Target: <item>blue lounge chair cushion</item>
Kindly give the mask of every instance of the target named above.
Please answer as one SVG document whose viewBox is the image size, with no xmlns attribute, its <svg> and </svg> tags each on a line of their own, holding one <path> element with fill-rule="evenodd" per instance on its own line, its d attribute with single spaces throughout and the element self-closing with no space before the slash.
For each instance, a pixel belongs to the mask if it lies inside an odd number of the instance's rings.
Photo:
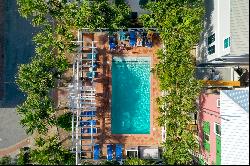
<svg viewBox="0 0 250 166">
<path fill-rule="evenodd" d="M 89 78 L 95 77 L 96 76 L 96 72 L 94 71 L 90 72 L 87 72 L 86 76 Z"/>
<path fill-rule="evenodd" d="M 100 148 L 98 144 L 97 144 L 95 145 L 94 146 L 94 160 L 98 160 L 100 156 Z"/>
<path fill-rule="evenodd" d="M 130 42 L 129 40 L 130 46 L 135 46 L 136 42 L 136 35 L 135 31 L 130 31 Z"/>
<path fill-rule="evenodd" d="M 136 39 L 136 35 L 135 31 L 130 31 L 130 39 Z"/>
<path fill-rule="evenodd" d="M 80 121 L 80 126 L 91 126 L 91 122 L 94 127 L 96 124 L 96 120 L 90 120 L 86 121 Z"/>
<path fill-rule="evenodd" d="M 120 161 L 122 158 L 122 144 L 116 144 L 116 160 Z"/>
<path fill-rule="evenodd" d="M 96 115 L 96 111 L 85 111 L 80 113 L 82 114 L 79 116 L 84 116 L 88 117 L 95 116 Z"/>
<path fill-rule="evenodd" d="M 113 158 L 113 146 L 111 145 L 107 145 L 107 160 L 112 160 Z"/>
<path fill-rule="evenodd" d="M 116 37 L 112 36 L 110 37 L 109 38 L 109 44 L 114 43 L 115 43 L 115 38 Z"/>
<path fill-rule="evenodd" d="M 88 53 L 87 55 L 87 59 L 92 59 L 92 53 Z M 94 52 L 93 56 L 93 59 L 96 59 L 96 54 Z"/>
<path fill-rule="evenodd" d="M 124 33 L 123 31 L 119 33 L 120 39 L 122 41 L 124 41 L 126 39 L 125 32 Z"/>
<path fill-rule="evenodd" d="M 110 43 L 110 49 L 115 49 L 116 45 L 115 43 Z"/>
</svg>

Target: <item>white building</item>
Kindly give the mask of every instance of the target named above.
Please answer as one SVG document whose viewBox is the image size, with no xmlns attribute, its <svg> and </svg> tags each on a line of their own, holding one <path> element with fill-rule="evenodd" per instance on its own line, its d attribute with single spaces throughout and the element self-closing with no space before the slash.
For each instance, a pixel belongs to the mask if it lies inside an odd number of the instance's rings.
<svg viewBox="0 0 250 166">
<path fill-rule="evenodd" d="M 249 165 L 249 88 L 240 88 L 236 90 L 222 90 L 220 94 L 220 105 L 221 125 L 221 165 Z"/>
<path fill-rule="evenodd" d="M 197 48 L 197 64 L 208 63 L 239 64 L 249 64 L 249 4 L 249 0 L 205 0 L 205 10 L 206 8 L 205 17 L 204 30 L 201 35 L 201 39 L 199 44 Z"/>
</svg>

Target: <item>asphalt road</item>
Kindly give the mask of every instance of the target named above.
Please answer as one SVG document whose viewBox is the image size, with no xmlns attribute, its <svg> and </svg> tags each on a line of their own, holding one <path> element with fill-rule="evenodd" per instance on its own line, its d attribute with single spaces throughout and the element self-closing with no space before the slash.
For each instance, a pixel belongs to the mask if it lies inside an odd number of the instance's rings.
<svg viewBox="0 0 250 166">
<path fill-rule="evenodd" d="M 0 0 L 0 3 L 4 3 L 4 59 L 4 97 L 2 102 L 0 106 L 0 149 L 3 148 L 8 147 L 17 143 L 27 137 L 26 133 L 19 123 L 19 117 L 15 110 L 16 106 L 24 101 L 25 95 L 20 91 L 15 83 L 15 77 L 17 70 L 17 66 L 20 64 L 29 62 L 34 50 L 32 39 L 33 33 L 35 31 L 31 24 L 27 21 L 19 16 L 16 4 L 16 0 Z"/>
</svg>

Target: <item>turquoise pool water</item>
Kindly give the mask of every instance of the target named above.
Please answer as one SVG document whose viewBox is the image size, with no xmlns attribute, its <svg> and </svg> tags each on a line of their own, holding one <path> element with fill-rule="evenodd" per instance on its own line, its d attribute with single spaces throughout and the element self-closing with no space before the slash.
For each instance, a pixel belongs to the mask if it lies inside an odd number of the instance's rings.
<svg viewBox="0 0 250 166">
<path fill-rule="evenodd" d="M 112 134 L 150 134 L 150 58 L 146 57 L 136 58 L 120 58 L 114 57 L 112 64 L 112 111 L 111 115 L 112 117 L 111 122 Z"/>
</svg>

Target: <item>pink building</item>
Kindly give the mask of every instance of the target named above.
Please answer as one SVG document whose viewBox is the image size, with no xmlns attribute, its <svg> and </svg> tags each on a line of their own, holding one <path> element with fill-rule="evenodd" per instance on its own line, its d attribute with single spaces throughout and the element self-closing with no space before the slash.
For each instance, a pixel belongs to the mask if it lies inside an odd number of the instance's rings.
<svg viewBox="0 0 250 166">
<path fill-rule="evenodd" d="M 209 164 L 209 165 L 213 164 L 220 165 L 221 159 L 221 141 L 220 137 L 221 133 L 220 128 L 221 123 L 220 114 L 220 103 L 219 98 L 220 100 L 220 94 L 212 93 L 202 93 L 200 96 L 199 100 L 199 104 L 198 125 L 198 131 L 200 150 L 200 163 L 203 164 Z"/>
</svg>

